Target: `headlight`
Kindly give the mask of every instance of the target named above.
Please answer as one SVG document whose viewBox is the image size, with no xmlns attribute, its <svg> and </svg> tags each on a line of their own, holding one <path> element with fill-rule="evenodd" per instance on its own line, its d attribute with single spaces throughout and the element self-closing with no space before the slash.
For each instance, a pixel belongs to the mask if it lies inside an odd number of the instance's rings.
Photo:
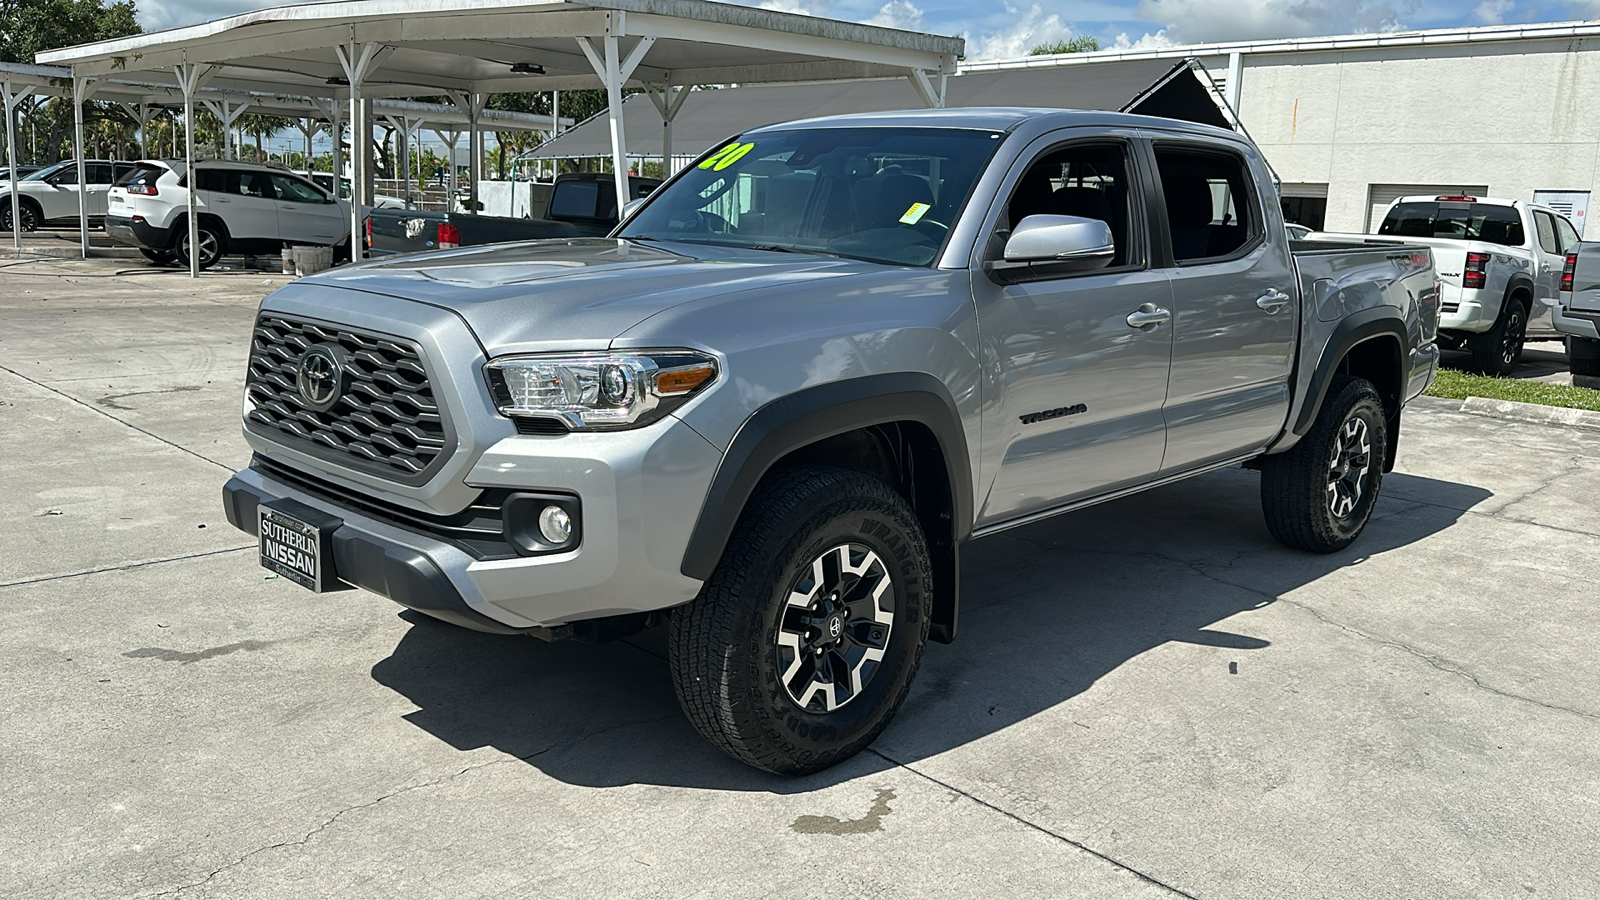
<svg viewBox="0 0 1600 900">
<path fill-rule="evenodd" d="M 491 392 L 502 415 L 522 419 L 555 419 L 571 430 L 598 430 L 634 427 L 659 419 L 713 381 L 718 373 L 715 359 L 707 354 L 681 350 L 514 357 L 489 362 L 486 372 Z"/>
</svg>

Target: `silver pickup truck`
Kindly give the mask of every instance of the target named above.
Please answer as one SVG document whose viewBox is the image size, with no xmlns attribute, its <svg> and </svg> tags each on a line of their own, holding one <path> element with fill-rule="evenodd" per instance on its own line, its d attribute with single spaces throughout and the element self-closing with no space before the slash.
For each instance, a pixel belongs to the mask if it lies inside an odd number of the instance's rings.
<svg viewBox="0 0 1600 900">
<path fill-rule="evenodd" d="M 965 541 L 1224 466 L 1259 468 L 1266 526 L 1282 543 L 1311 552 L 1339 551 L 1361 534 L 1395 458 L 1402 406 L 1427 387 L 1436 369 L 1437 279 L 1426 247 L 1289 243 L 1268 168 L 1250 143 L 1234 133 L 1167 120 L 1097 112 L 968 108 L 849 116 L 762 127 L 714 149 L 653 194 L 608 238 L 552 240 L 405 257 L 302 278 L 262 301 L 247 376 L 243 432 L 256 456 L 223 490 L 229 521 L 259 538 L 261 564 L 318 592 L 356 585 L 443 620 L 485 631 L 600 640 L 655 625 L 668 629 L 672 677 L 686 715 L 711 743 L 745 763 L 776 773 L 807 773 L 841 761 L 873 741 L 905 697 L 928 639 L 949 643 L 957 632 L 959 548 Z"/>
</svg>

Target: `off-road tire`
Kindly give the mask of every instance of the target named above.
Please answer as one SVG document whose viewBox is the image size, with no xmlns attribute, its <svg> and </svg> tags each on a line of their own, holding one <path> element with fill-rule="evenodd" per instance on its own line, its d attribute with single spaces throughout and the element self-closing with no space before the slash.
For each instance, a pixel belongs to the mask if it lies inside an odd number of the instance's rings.
<svg viewBox="0 0 1600 900">
<path fill-rule="evenodd" d="M 1262 458 L 1261 500 L 1266 523 L 1273 536 L 1288 547 L 1327 554 L 1343 549 L 1356 539 L 1369 521 L 1380 490 L 1387 449 L 1387 425 L 1381 400 L 1371 382 L 1351 376 L 1335 376 L 1312 428 L 1290 451 Z M 1333 498 L 1351 480 L 1346 476 L 1337 479 L 1341 447 L 1349 441 L 1348 428 L 1361 432 L 1366 449 L 1363 471 L 1355 481 L 1361 490 L 1352 507 L 1343 515 L 1335 513 Z"/>
<path fill-rule="evenodd" d="M 225 252 L 227 238 L 222 229 L 205 221 L 199 221 L 196 234 L 201 251 L 197 258 L 199 270 L 207 270 L 217 263 Z M 180 230 L 174 245 L 174 253 L 177 260 L 185 266 L 189 266 L 188 242 L 190 238 L 187 223 L 179 223 Z"/>
<path fill-rule="evenodd" d="M 915 516 L 902 497 L 881 481 L 850 471 L 828 467 L 806 467 L 772 474 L 751 498 L 718 566 L 693 603 L 673 610 L 669 632 L 669 661 L 675 688 L 686 717 L 709 742 L 737 760 L 772 773 L 794 775 L 818 771 L 845 760 L 869 745 L 887 725 L 910 689 L 928 634 L 932 604 L 931 566 L 925 540 Z M 798 611 L 789 598 L 805 592 L 814 563 L 839 546 L 871 550 L 891 582 L 893 616 L 876 669 L 862 677 L 861 691 L 828 711 L 807 710 L 793 695 L 794 677 L 786 682 L 780 643 Z M 812 695 L 811 704 L 832 705 L 829 697 Z"/>
<path fill-rule="evenodd" d="M 1510 298 L 1499 320 L 1492 330 L 1470 338 L 1467 343 L 1471 356 L 1471 367 L 1478 373 L 1502 377 L 1511 375 L 1522 356 L 1528 321 L 1527 305 L 1518 297 Z"/>
<path fill-rule="evenodd" d="M 1567 337 L 1566 346 L 1569 363 L 1569 372 L 1574 375 L 1594 377 L 1600 376 L 1600 341 L 1574 337 Z"/>
<path fill-rule="evenodd" d="M 32 232 L 38 229 L 42 221 L 42 212 L 32 201 L 25 199 L 19 199 L 19 206 L 20 216 L 23 232 Z M 0 201 L 0 231 L 13 231 L 12 208 L 10 197 Z"/>
</svg>

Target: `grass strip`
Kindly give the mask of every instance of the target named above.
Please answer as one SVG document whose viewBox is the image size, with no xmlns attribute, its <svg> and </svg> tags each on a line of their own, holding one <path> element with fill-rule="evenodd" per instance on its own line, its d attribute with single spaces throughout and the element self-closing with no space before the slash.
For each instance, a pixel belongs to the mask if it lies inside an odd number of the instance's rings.
<svg viewBox="0 0 1600 900">
<path fill-rule="evenodd" d="M 1463 400 L 1471 396 L 1559 407 L 1600 411 L 1600 390 L 1489 376 L 1470 374 L 1453 369 L 1441 368 L 1433 384 L 1425 394 L 1430 396 Z"/>
</svg>

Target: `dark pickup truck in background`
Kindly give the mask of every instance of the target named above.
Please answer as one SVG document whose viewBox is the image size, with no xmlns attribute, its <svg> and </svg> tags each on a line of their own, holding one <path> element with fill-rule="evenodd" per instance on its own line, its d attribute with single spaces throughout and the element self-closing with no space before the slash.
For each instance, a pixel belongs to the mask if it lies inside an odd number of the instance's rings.
<svg viewBox="0 0 1600 900">
<path fill-rule="evenodd" d="M 373 209 L 365 221 L 365 243 L 369 256 L 379 256 L 536 239 L 595 236 L 604 236 L 616 226 L 619 218 L 613 179 L 606 173 L 571 173 L 558 176 L 552 187 L 548 211 L 543 219 L 502 217 L 450 212 L 430 212 L 400 209 Z M 662 183 L 659 179 L 630 177 L 629 199 L 643 198 Z"/>
</svg>

